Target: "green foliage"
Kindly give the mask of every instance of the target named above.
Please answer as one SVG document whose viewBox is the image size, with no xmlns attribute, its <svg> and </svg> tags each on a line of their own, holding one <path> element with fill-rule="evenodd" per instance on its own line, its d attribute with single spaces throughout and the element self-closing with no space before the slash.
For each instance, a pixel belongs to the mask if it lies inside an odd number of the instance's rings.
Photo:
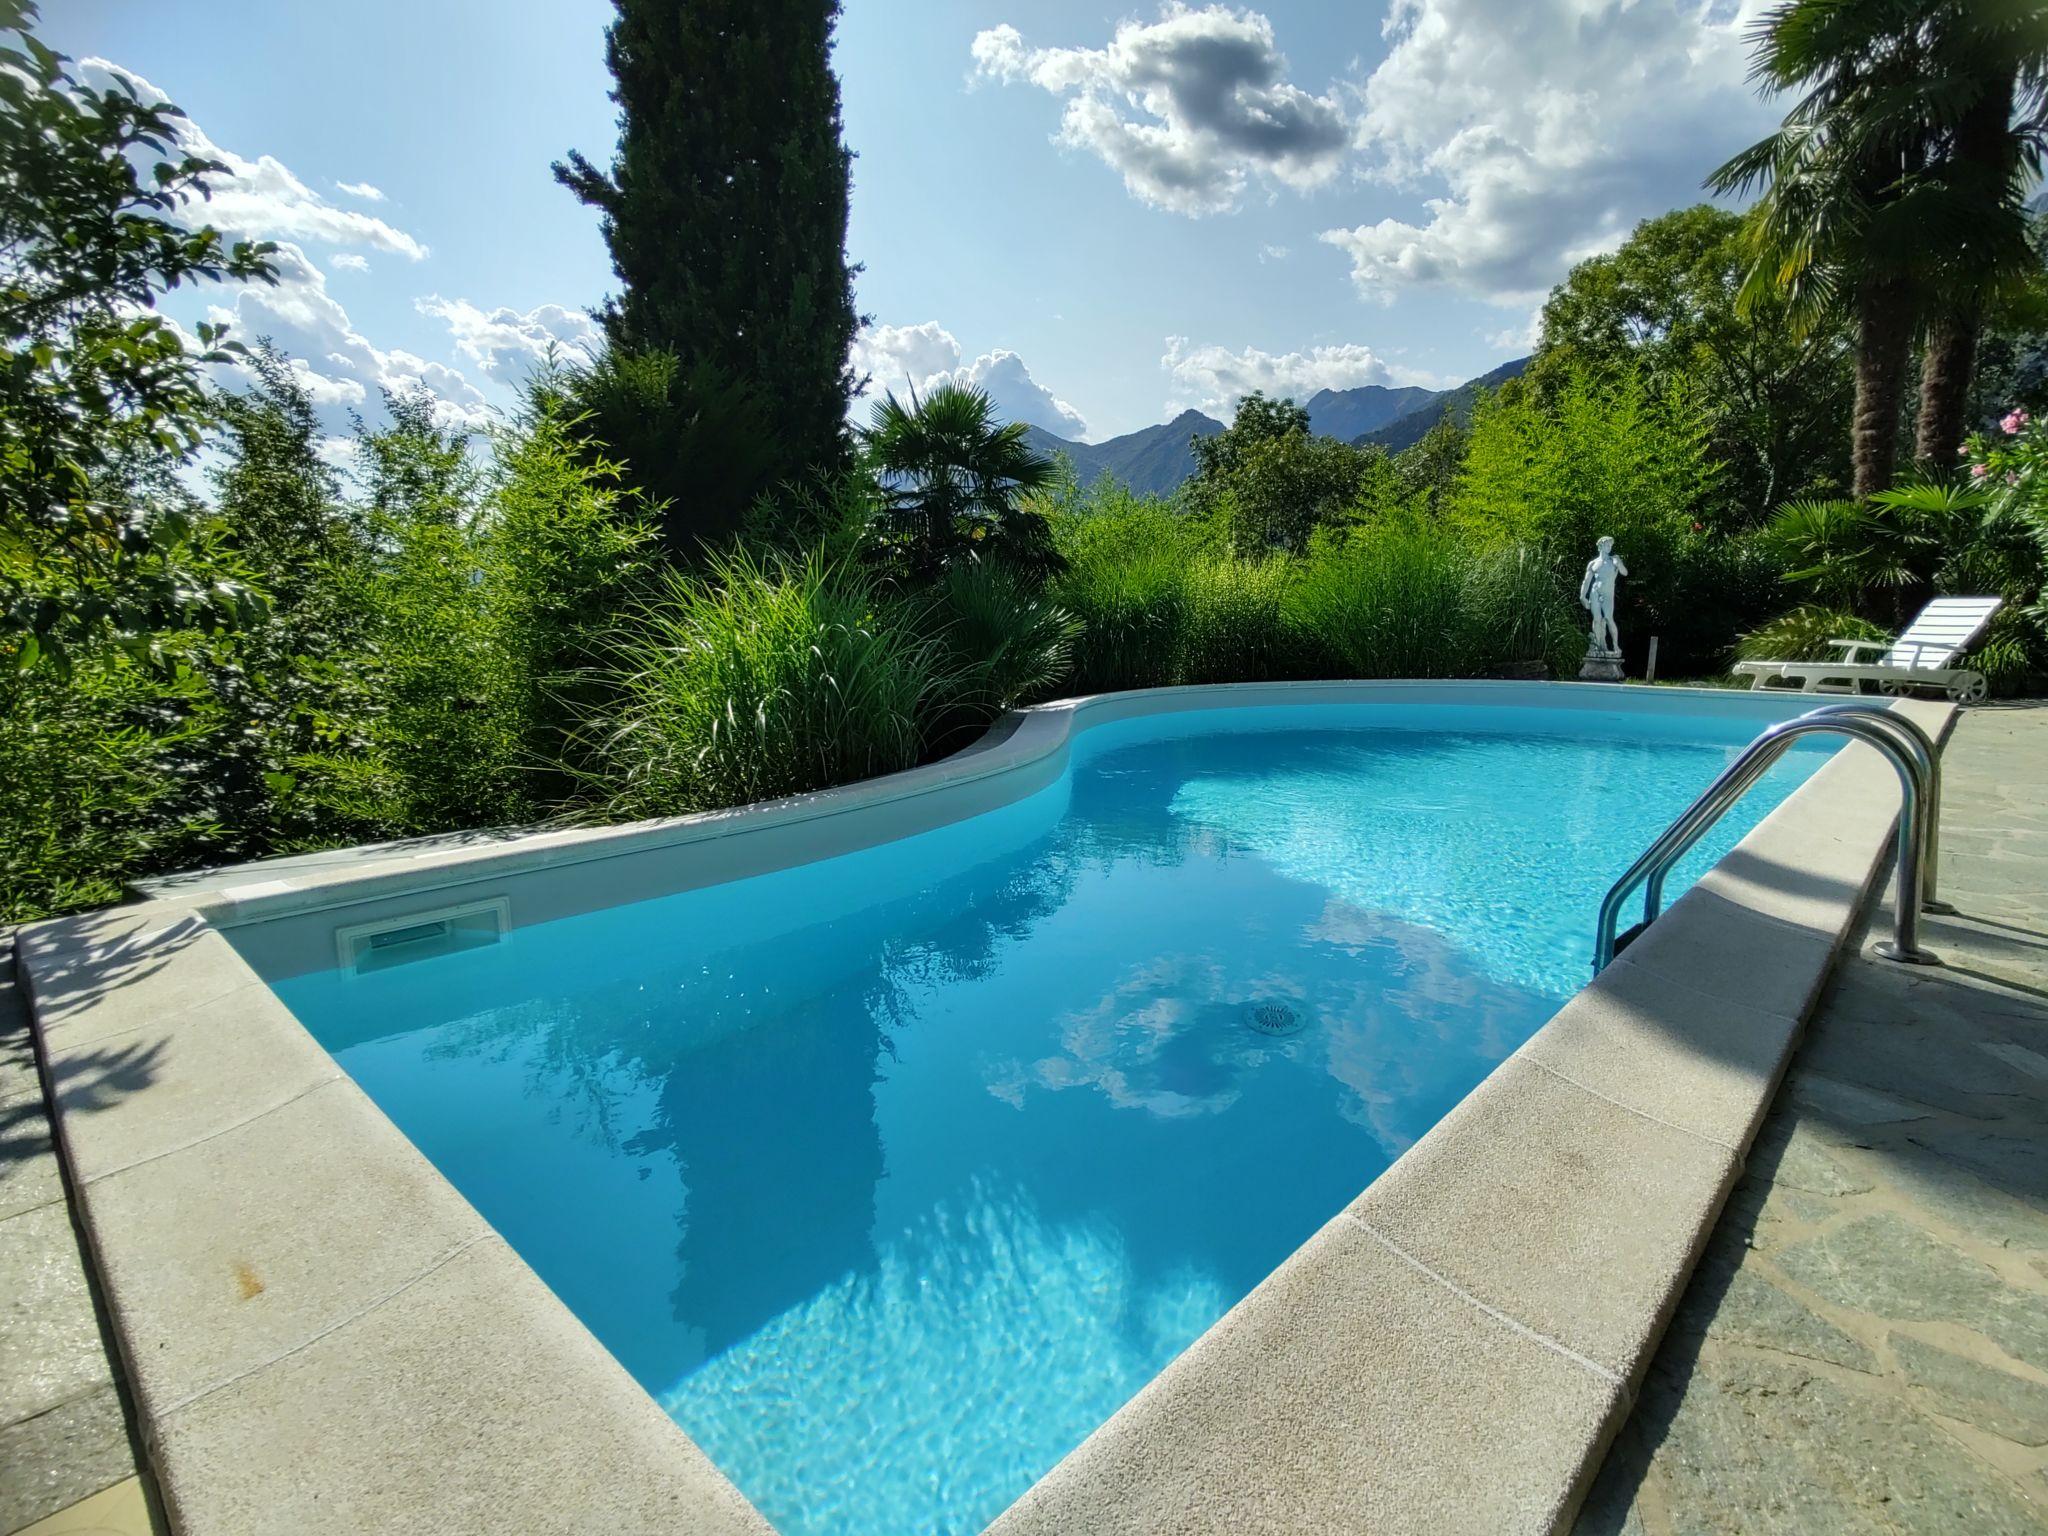
<svg viewBox="0 0 2048 1536">
<path fill-rule="evenodd" d="M 1797 500 L 1783 505 L 1762 533 L 1762 545 L 1786 566 L 1784 580 L 1810 588 L 1824 607 L 1849 610 L 1868 600 L 1877 588 L 1904 588 L 1914 581 L 1916 563 L 1925 563 L 1935 551 L 1927 536 L 1914 523 L 1887 516 L 1875 505 L 1842 500 Z"/>
<path fill-rule="evenodd" d="M 204 665 L 223 719 L 212 780 L 215 818 L 228 832 L 223 854 L 238 857 L 329 840 L 357 830 L 296 792 L 295 761 L 322 748 L 336 717 L 347 718 L 362 706 L 361 680 L 352 664 L 368 639 L 359 588 L 369 547 L 365 522 L 342 503 L 338 475 L 319 454 L 319 431 L 310 399 L 290 361 L 266 342 L 248 357 L 250 388 L 215 396 L 213 408 L 221 423 L 221 455 L 210 471 L 216 494 L 214 520 L 225 544 L 262 577 L 270 602 L 228 642 L 211 648 Z"/>
<path fill-rule="evenodd" d="M 856 385 L 847 358 L 858 320 L 844 251 L 851 156 L 842 143 L 838 84 L 829 64 L 839 4 L 833 0 L 617 0 L 618 15 L 606 37 L 621 130 L 616 158 L 604 172 L 573 151 L 554 173 L 583 202 L 598 209 L 622 291 L 603 317 L 610 340 L 628 354 L 665 352 L 774 406 L 775 453 L 761 481 L 697 527 L 730 528 L 756 492 L 847 461 L 845 412 Z M 719 479 L 734 471 L 710 458 L 688 459 L 679 443 L 668 465 L 657 465 L 663 444 L 650 438 L 635 460 L 627 443 L 611 442 L 657 495 L 677 501 L 692 473 Z"/>
<path fill-rule="evenodd" d="M 1046 519 L 1027 498 L 1053 481 L 1055 464 L 1029 447 L 1023 423 L 999 424 L 989 395 L 977 388 L 947 383 L 905 406 L 891 393 L 875 406 L 870 426 L 861 434 L 864 456 L 880 487 L 879 515 L 871 530 L 876 557 L 893 573 L 921 581 L 966 559 L 994 559 L 1029 580 L 1044 579 L 1060 563 Z"/>
<path fill-rule="evenodd" d="M 1178 682 L 1188 603 L 1186 575 L 1203 527 L 1185 520 L 1164 503 L 1133 498 L 1118 487 L 1095 493 L 1095 506 L 1081 515 L 1059 515 L 1054 522 L 1055 536 L 1067 566 L 1052 588 L 1057 601 L 1080 620 L 1082 628 L 1074 650 L 1072 686 L 1082 694 Z"/>
<path fill-rule="evenodd" d="M 1410 524 L 1371 528 L 1342 541 L 1325 541 L 1303 565 L 1289 596 L 1289 614 L 1317 675 L 1352 677 L 1463 677 L 1526 661 L 1543 661 L 1561 669 L 1584 648 L 1557 581 L 1545 565 L 1525 550 L 1507 546 L 1482 553 L 1441 526 Z"/>
<path fill-rule="evenodd" d="M 192 230 L 168 216 L 226 166 L 174 151 L 181 114 L 174 106 L 143 103 L 122 79 L 104 92 L 87 86 L 30 32 L 38 12 L 24 0 L 0 0 L 0 665 L 31 665 L 40 652 L 64 655 L 81 641 L 107 635 L 146 651 L 151 633 L 187 625 L 232 622 L 252 606 L 238 568 L 220 562 L 178 509 L 159 507 L 147 518 L 118 496 L 120 460 L 144 454 L 181 458 L 195 447 L 208 418 L 198 363 L 224 359 L 220 327 L 198 327 L 202 356 L 187 353 L 174 326 L 152 310 L 158 296 L 186 283 L 270 279 L 269 245 L 229 244 L 210 226 Z"/>
<path fill-rule="evenodd" d="M 193 811 L 190 794 L 194 752 L 212 725 L 205 715 L 206 688 L 197 674 L 172 662 L 140 663 L 119 647 L 105 641 L 76 648 L 69 667 L 59 668 L 49 657 L 0 675 L 0 827 L 0 923 L 18 922 L 119 900 L 122 883 L 131 873 L 203 858 L 217 829 Z"/>
<path fill-rule="evenodd" d="M 1390 492 L 1370 466 L 1360 503 L 1365 510 L 1398 511 L 1416 510 L 1433 517 L 1443 512 L 1462 476 L 1470 447 L 1471 431 L 1447 416 L 1431 427 L 1420 440 L 1393 460 L 1394 484 Z"/>
<path fill-rule="evenodd" d="M 1533 546 L 1559 580 L 1574 590 L 1598 537 L 1611 535 L 1633 574 L 1621 586 L 1620 627 L 1626 643 L 1639 647 L 1683 622 L 1686 600 L 1680 588 L 1681 552 L 1691 535 L 1704 532 L 1700 504 L 1713 493 L 1719 469 L 1708 447 L 1709 426 L 1692 383 L 1684 374 L 1654 379 L 1639 371 L 1615 375 L 1576 372 L 1554 379 L 1547 394 L 1512 383 L 1482 402 L 1475 415 L 1465 468 L 1445 516 L 1480 547 Z"/>
<path fill-rule="evenodd" d="M 1223 432 L 1194 442 L 1198 468 L 1186 491 L 1192 509 L 1225 529 L 1233 546 L 1242 551 L 1303 550 L 1315 528 L 1339 523 L 1359 497 L 1371 473 L 1384 472 L 1385 454 L 1379 449 L 1362 449 L 1309 432 L 1307 411 L 1290 400 L 1270 400 L 1256 390 L 1241 402 L 1231 426 Z"/>
<path fill-rule="evenodd" d="M 1702 204 L 1643 222 L 1617 251 L 1576 265 L 1543 307 L 1542 336 L 1528 375 L 1538 389 L 1583 374 L 1639 372 L 1652 379 L 1683 375 L 1694 382 L 1709 429 L 1710 450 L 1721 469 L 1721 496 L 1705 503 L 1710 527 L 1752 527 L 1787 497 L 1837 489 L 1847 481 L 1847 443 L 1843 430 L 1852 387 L 1849 331 L 1841 317 L 1830 312 L 1804 328 L 1794 325 L 1783 299 L 1767 292 L 1742 305 L 1736 301 L 1751 259 L 1740 216 Z"/>
<path fill-rule="evenodd" d="M 565 394 L 570 405 L 564 417 L 590 448 L 590 462 L 615 464 L 639 518 L 657 527 L 670 560 L 690 564 L 740 530 L 751 505 L 781 468 L 777 427 L 756 386 L 704 360 L 686 369 L 673 351 L 628 352 L 613 344 L 588 365 L 564 366 L 537 382 L 541 392 Z"/>
<path fill-rule="evenodd" d="M 1821 605 L 1804 605 L 1738 636 L 1733 653 L 1735 660 L 1822 660 L 1839 653 L 1829 644 L 1835 639 L 1889 641 L 1892 632 L 1847 610 Z"/>
<path fill-rule="evenodd" d="M 1296 563 L 1283 558 L 1241 559 L 1221 554 L 1193 559 L 1184 568 L 1179 671 L 1180 680 L 1220 683 L 1266 680 L 1297 675 L 1301 667 L 1302 643 L 1293 626 L 1287 603 L 1296 578 Z"/>
<path fill-rule="evenodd" d="M 608 815 L 619 817 L 667 815 L 806 792 L 912 766 L 923 747 L 922 713 L 943 687 L 939 647 L 904 623 L 890 623 L 870 580 L 855 566 L 812 558 L 784 565 L 758 563 L 743 555 L 714 560 L 705 582 L 668 572 L 616 641 L 609 659 L 618 673 L 619 699 L 592 723 L 598 749 L 590 788 Z"/>
<path fill-rule="evenodd" d="M 543 382 L 531 390 L 519 419 L 493 433 L 491 470 L 482 485 L 461 448 L 462 435 L 435 427 L 425 401 L 393 399 L 391 427 L 360 435 L 359 450 L 373 493 L 368 515 L 370 542 L 351 598 L 366 631 L 352 668 L 321 673 L 328 694 L 319 747 L 293 757 L 292 772 L 303 777 L 302 796 L 366 837 L 515 822 L 551 811 L 571 792 L 579 759 L 578 723 L 600 709 L 610 694 L 597 670 L 596 638 L 628 599 L 644 566 L 653 536 L 621 501 L 613 465 L 591 456 L 565 398 Z M 404 487 L 403 495 L 375 494 L 380 481 Z"/>
<path fill-rule="evenodd" d="M 1418 515 L 1392 516 L 1315 536 L 1305 554 L 1244 557 L 1216 549 L 1208 528 L 1159 504 L 1139 502 L 1055 520 L 1068 568 L 1055 585 L 1056 596 L 1080 619 L 1073 687 L 1088 692 L 1179 683 L 1255 681 L 1303 677 L 1466 676 L 1515 663 L 1575 664 L 1584 639 L 1557 575 L 1534 552 L 1510 544 L 1482 552 L 1447 528 Z"/>
<path fill-rule="evenodd" d="M 940 658 L 940 703 L 927 734 L 938 749 L 970 739 L 1005 710 L 1052 696 L 1071 670 L 1073 649 L 1082 626 L 1037 583 L 1030 582 L 1008 568 L 990 563 L 963 562 L 945 570 L 921 610 L 914 607 L 909 619 L 936 641 Z"/>
<path fill-rule="evenodd" d="M 1467 546 L 1439 529 L 1394 527 L 1323 545 L 1305 565 L 1290 595 L 1290 617 L 1311 644 L 1314 672 L 1331 677 L 1459 676 L 1468 672 L 1475 627 L 1464 603 L 1473 560 Z"/>
</svg>

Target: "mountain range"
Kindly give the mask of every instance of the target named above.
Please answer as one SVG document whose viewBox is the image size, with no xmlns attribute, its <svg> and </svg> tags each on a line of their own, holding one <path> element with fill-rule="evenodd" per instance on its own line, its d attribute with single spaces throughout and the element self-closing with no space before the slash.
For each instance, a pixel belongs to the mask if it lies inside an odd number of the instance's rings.
<svg viewBox="0 0 2048 1536">
<path fill-rule="evenodd" d="M 1469 421 L 1476 393 L 1520 375 L 1530 359 L 1520 358 L 1450 390 L 1370 385 L 1348 390 L 1321 390 L 1307 401 L 1311 431 L 1362 445 L 1375 443 L 1394 453 L 1413 445 L 1447 414 L 1460 423 Z M 1168 495 L 1196 471 L 1192 440 L 1221 433 L 1226 424 L 1192 408 L 1167 422 L 1093 444 L 1067 440 L 1034 425 L 1026 427 L 1026 440 L 1039 453 L 1066 455 L 1084 486 L 1108 477 L 1120 481 L 1139 495 Z"/>
</svg>

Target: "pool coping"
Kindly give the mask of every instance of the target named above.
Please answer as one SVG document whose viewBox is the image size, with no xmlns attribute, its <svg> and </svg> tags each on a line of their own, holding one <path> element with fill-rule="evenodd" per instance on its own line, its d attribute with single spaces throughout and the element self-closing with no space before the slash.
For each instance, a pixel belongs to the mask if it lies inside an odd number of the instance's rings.
<svg viewBox="0 0 2048 1536">
<path fill-rule="evenodd" d="M 316 912 L 378 916 L 429 895 L 547 873 L 584 907 L 633 898 L 621 870 L 653 885 L 714 883 L 890 840 L 1011 802 L 1059 777 L 1072 738 L 1095 725 L 1152 714 L 1250 705 L 1444 700 L 1613 709 L 1612 685 L 1417 682 L 1230 685 L 1096 696 L 1020 712 L 967 752 L 918 770 L 766 805 L 616 828 L 573 828 L 241 883 L 23 928 L 16 945 L 69 1176 L 135 1388 L 145 1441 L 176 1528 L 191 1532 L 658 1528 L 767 1533 L 768 1524 L 301 1027 L 224 935 Z M 1354 1201 L 995 1522 L 996 1533 L 1269 1527 L 1555 1530 L 1568 1520 L 1623 1417 L 1839 946 L 1880 874 L 1898 799 L 1889 767 L 1852 746 L 1823 765 L 1609 968 Z M 1783 699 L 1717 690 L 1628 689 L 1628 709 L 1783 719 Z M 1953 721 L 1952 706 L 1896 701 L 1938 735 Z M 522 899 L 518 922 L 561 915 Z"/>
</svg>

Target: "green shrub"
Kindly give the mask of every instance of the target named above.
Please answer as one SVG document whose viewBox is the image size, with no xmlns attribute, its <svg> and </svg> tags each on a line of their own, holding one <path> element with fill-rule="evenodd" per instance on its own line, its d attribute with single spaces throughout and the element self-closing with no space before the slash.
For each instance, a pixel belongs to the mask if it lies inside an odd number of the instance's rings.
<svg viewBox="0 0 2048 1536">
<path fill-rule="evenodd" d="M 1457 540 L 1435 528 L 1390 526 L 1344 539 L 1320 541 L 1311 551 L 1289 596 L 1290 615 L 1320 676 L 1366 678 L 1460 676 L 1472 669 L 1472 627 L 1467 600 L 1474 570 L 1473 557 Z"/>
<path fill-rule="evenodd" d="M 952 566 L 937 583 L 918 618 L 922 621 L 943 654 L 945 704 L 963 717 L 941 724 L 934 737 L 949 740 L 964 730 L 975 730 L 1006 709 L 1051 696 L 1068 675 L 1080 623 L 1044 591 L 1013 570 L 984 561 Z"/>
<path fill-rule="evenodd" d="M 1185 566 L 1181 637 L 1174 680 L 1189 683 L 1221 683 L 1268 680 L 1294 675 L 1301 663 L 1301 648 L 1287 613 L 1288 594 L 1297 564 L 1284 558 L 1245 560 L 1210 555 Z"/>
<path fill-rule="evenodd" d="M 221 829 L 207 817 L 203 755 L 195 762 L 195 750 L 217 719 L 203 678 L 178 661 L 144 665 L 111 643 L 90 643 L 71 646 L 66 669 L 47 659 L 0 674 L 0 889 L 0 922 L 18 922 L 117 901 L 128 878 L 201 859 Z"/>
<path fill-rule="evenodd" d="M 923 712 L 944 687 L 943 662 L 936 644 L 881 608 L 870 581 L 854 566 L 813 557 L 791 564 L 758 564 L 742 554 L 713 561 L 701 582 L 670 571 L 620 630 L 609 657 L 617 675 L 619 699 L 600 722 L 588 788 L 607 815 L 625 818 L 673 814 L 811 791 L 912 766 L 923 751 Z"/>
<path fill-rule="evenodd" d="M 1588 636 L 1584 612 L 1535 550 L 1523 546 L 1488 551 L 1476 557 L 1468 577 L 1466 628 L 1474 670 L 1488 670 L 1519 663 L 1543 662 L 1553 676 L 1571 677 L 1582 659 Z"/>
<path fill-rule="evenodd" d="M 1836 653 L 1828 642 L 1838 638 L 1888 642 L 1892 637 L 1891 632 L 1846 610 L 1817 605 L 1804 605 L 1739 636 L 1733 651 L 1734 660 L 1772 660 L 1799 661 L 1822 660 Z"/>
<path fill-rule="evenodd" d="M 1076 692 L 1089 693 L 1170 683 L 1174 678 L 1184 624 L 1186 540 L 1182 521 L 1166 503 L 1136 498 L 1117 486 L 1089 491 L 1081 507 L 1056 513 L 1051 524 L 1066 568 L 1052 585 L 1055 598 L 1082 626 L 1073 653 L 1072 684 Z"/>
</svg>

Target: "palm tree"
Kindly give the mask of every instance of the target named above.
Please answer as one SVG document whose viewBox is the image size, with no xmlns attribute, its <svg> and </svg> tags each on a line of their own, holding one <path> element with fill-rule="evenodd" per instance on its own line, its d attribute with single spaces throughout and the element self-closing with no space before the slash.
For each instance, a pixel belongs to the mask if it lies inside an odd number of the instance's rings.
<svg viewBox="0 0 2048 1536">
<path fill-rule="evenodd" d="M 1926 18 L 1937 0 L 1787 0 L 1757 22 L 1752 77 L 1776 91 L 1802 91 L 1776 133 L 1732 158 L 1707 179 L 1712 190 L 1730 195 L 1762 190 L 1747 222 L 1752 264 L 1742 293 L 1745 307 L 1781 294 L 1795 324 L 1808 329 L 1828 313 L 1846 305 L 1858 332 L 1852 440 L 1853 492 L 1860 499 L 1887 488 L 1893 476 L 1906 371 L 1915 327 L 1940 248 L 1940 234 L 1925 172 L 1933 147 L 1916 87 L 1926 68 Z"/>
<path fill-rule="evenodd" d="M 978 388 L 947 383 L 919 399 L 913 390 L 907 407 L 890 392 L 875 408 L 870 426 L 859 434 L 867 459 L 881 486 L 883 512 L 877 532 L 885 554 L 915 577 L 927 577 L 952 564 L 989 556 L 1034 579 L 1055 572 L 1061 564 L 1044 517 L 1022 503 L 1024 496 L 1051 483 L 1055 462 L 1031 449 L 1023 422 L 999 423 L 990 397 Z"/>
<path fill-rule="evenodd" d="M 1932 176 L 1953 208 L 1947 222 L 1953 238 L 1938 271 L 1925 337 L 1915 458 L 1926 473 L 1951 471 L 1967 422 L 1967 401 L 1986 309 L 2039 283 L 2039 265 L 2029 239 L 2026 192 L 2041 170 L 2044 141 L 2048 141 L 2048 0 L 1949 0 L 1935 16 L 1920 94 L 1941 141 Z"/>
</svg>

